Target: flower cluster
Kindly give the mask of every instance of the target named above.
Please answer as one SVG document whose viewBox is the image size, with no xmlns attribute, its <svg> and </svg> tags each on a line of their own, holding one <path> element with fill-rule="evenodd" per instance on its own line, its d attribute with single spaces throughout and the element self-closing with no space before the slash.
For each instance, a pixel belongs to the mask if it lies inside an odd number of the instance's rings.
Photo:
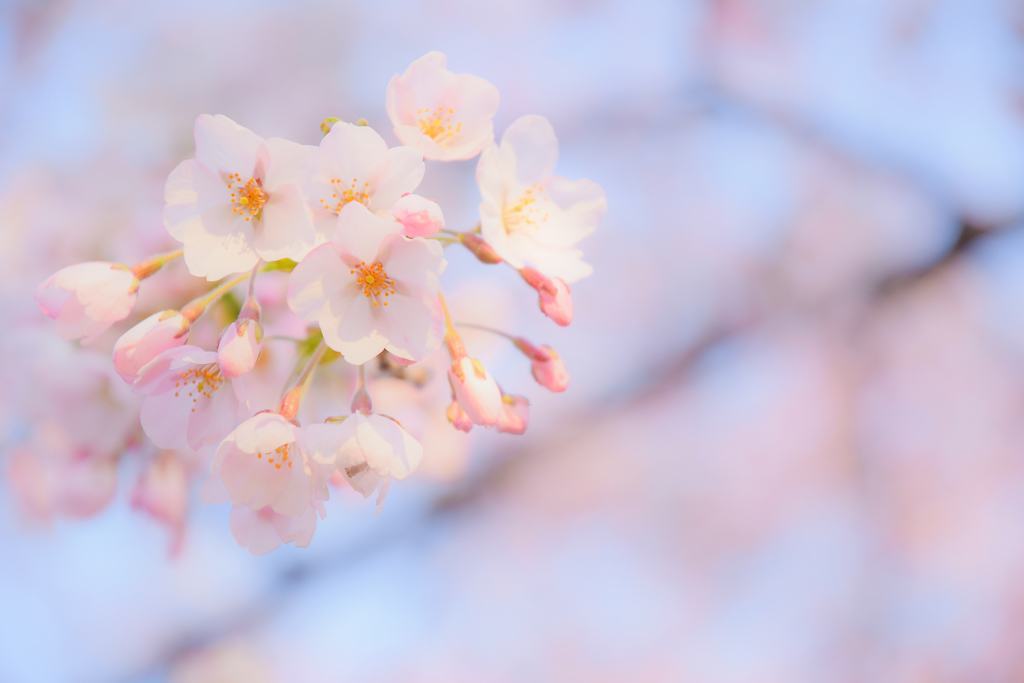
<svg viewBox="0 0 1024 683">
<path fill-rule="evenodd" d="M 392 481 L 409 477 L 423 460 L 424 446 L 401 423 L 372 409 L 373 378 L 387 375 L 416 382 L 415 367 L 445 345 L 451 360 L 447 372 L 452 397 L 446 413 L 452 427 L 467 433 L 474 425 L 520 435 L 529 425 L 529 404 L 525 397 L 506 395 L 486 367 L 468 353 L 441 290 L 448 246 L 465 247 L 484 264 L 509 264 L 538 295 L 541 311 L 560 326 L 570 325 L 573 314 L 569 285 L 592 272 L 575 245 L 596 228 L 606 206 L 602 189 L 590 180 L 569 180 L 555 174 L 558 147 L 552 125 L 540 115 L 515 120 L 496 144 L 492 120 L 500 103 L 497 88 L 480 77 L 447 71 L 445 55 L 433 51 L 390 80 L 386 108 L 401 146 L 389 147 L 382 136 L 363 122 L 350 123 L 331 118 L 320 124 L 324 134 L 317 146 L 261 136 L 223 116 L 200 115 L 194 124 L 195 158 L 181 162 L 166 179 L 164 224 L 182 250 L 149 258 L 132 267 L 104 262 L 81 263 L 61 270 L 40 285 L 35 297 L 62 337 L 90 343 L 133 312 L 141 283 L 181 256 L 191 276 L 218 283 L 179 309 L 154 312 L 129 329 L 113 345 L 113 368 L 141 401 L 140 428 L 161 454 L 145 475 L 150 485 L 136 494 L 137 505 L 167 509 L 160 485 L 167 477 L 182 480 L 182 470 L 169 464 L 167 452 L 212 450 L 212 463 L 201 493 L 204 502 L 231 502 L 230 527 L 237 542 L 257 555 L 283 544 L 308 545 L 334 486 L 347 486 L 366 497 L 377 491 L 378 514 Z M 477 158 L 476 176 L 482 197 L 479 226 L 463 233 L 447 228 L 440 205 L 415 193 L 425 175 L 425 160 L 453 161 Z M 256 396 L 267 391 L 264 320 L 268 304 L 295 318 L 302 333 L 292 339 L 294 366 L 272 408 L 260 410 Z M 358 373 L 349 411 L 303 427 L 297 417 L 319 368 L 341 360 Z M 553 349 L 496 330 L 530 358 L 535 381 L 553 392 L 569 386 L 565 364 Z M 207 309 L 231 311 L 231 301 L 238 302 L 211 346 L 192 330 Z M 275 296 L 257 297 L 257 280 L 272 271 L 287 273 L 287 284 Z M 238 298 L 233 290 L 248 283 L 248 295 Z"/>
</svg>

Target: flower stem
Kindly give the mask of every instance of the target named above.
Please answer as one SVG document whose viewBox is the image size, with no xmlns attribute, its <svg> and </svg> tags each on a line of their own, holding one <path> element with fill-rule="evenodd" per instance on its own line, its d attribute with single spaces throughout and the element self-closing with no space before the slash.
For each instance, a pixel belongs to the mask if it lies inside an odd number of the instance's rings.
<svg viewBox="0 0 1024 683">
<path fill-rule="evenodd" d="M 249 277 L 248 273 L 236 277 L 218 286 L 203 296 L 198 297 L 181 309 L 181 313 L 190 323 L 195 321 L 204 312 L 207 307 L 229 291 L 235 286 Z"/>
<path fill-rule="evenodd" d="M 446 301 L 442 293 L 438 292 L 444 314 L 446 330 L 445 339 L 453 360 L 467 356 L 461 337 L 453 325 Z"/>
<path fill-rule="evenodd" d="M 279 414 L 288 419 L 294 419 L 297 414 L 302 399 L 311 383 L 314 369 L 322 358 L 327 348 L 325 343 L 322 339 L 316 349 L 311 356 L 306 366 L 295 382 L 294 386 L 283 394 Z"/>
<path fill-rule="evenodd" d="M 156 272 L 167 263 L 184 255 L 183 249 L 178 251 L 155 255 L 141 262 L 130 268 L 133 275 L 139 280 L 147 278 Z"/>
</svg>

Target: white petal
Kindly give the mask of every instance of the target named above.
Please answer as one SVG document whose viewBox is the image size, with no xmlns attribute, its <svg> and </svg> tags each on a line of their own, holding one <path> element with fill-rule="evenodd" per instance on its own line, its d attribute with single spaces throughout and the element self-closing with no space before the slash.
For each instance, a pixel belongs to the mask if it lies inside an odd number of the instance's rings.
<svg viewBox="0 0 1024 683">
<path fill-rule="evenodd" d="M 194 132 L 196 147 L 196 160 L 216 171 L 224 171 L 241 174 L 245 180 L 252 176 L 255 168 L 258 149 L 263 140 L 250 130 L 239 125 L 225 116 L 221 115 L 212 116 L 205 114 L 198 116 L 195 125 Z"/>
<path fill-rule="evenodd" d="M 261 258 L 268 262 L 286 258 L 296 258 L 312 249 L 316 240 L 316 234 L 304 200 L 296 185 L 280 185 L 271 195 L 269 201 L 263 206 L 261 219 L 255 234 L 255 249 Z"/>
<path fill-rule="evenodd" d="M 502 150 L 513 155 L 515 162 L 515 178 L 524 187 L 553 175 L 558 155 L 558 145 L 553 128 L 545 117 L 534 115 L 527 115 L 516 120 L 504 133 L 501 144 Z"/>
</svg>

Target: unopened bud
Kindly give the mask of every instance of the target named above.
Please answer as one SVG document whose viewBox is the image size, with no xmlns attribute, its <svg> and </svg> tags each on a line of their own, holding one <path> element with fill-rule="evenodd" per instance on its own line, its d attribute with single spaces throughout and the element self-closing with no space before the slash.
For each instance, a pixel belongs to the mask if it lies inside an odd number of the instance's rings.
<svg viewBox="0 0 1024 683">
<path fill-rule="evenodd" d="M 477 235 L 473 233 L 460 233 L 459 238 L 462 244 L 468 248 L 480 261 L 489 264 L 494 264 L 501 263 L 503 260 L 491 246 L 487 242 Z"/>
<path fill-rule="evenodd" d="M 166 309 L 147 318 L 126 332 L 116 342 L 113 351 L 113 360 L 116 372 L 128 383 L 133 383 L 142 367 L 166 350 L 186 344 L 190 327 L 189 321 L 179 312 Z"/>
<path fill-rule="evenodd" d="M 260 323 L 253 319 L 241 317 L 225 329 L 218 344 L 218 362 L 224 375 L 233 378 L 246 374 L 254 368 L 262 349 L 263 331 Z"/>
<path fill-rule="evenodd" d="M 521 275 L 539 294 L 539 304 L 542 312 L 558 324 L 565 327 L 571 323 L 573 316 L 573 306 L 568 285 L 561 278 L 548 278 L 532 268 L 524 268 L 519 271 Z"/>
<path fill-rule="evenodd" d="M 455 428 L 461 431 L 468 433 L 471 429 L 473 425 L 473 421 L 469 417 L 462 409 L 457 399 L 453 399 L 448 407 L 446 413 L 448 419 Z"/>
<path fill-rule="evenodd" d="M 543 345 L 539 347 L 535 347 L 531 356 L 532 362 L 532 374 L 536 381 L 546 388 L 554 392 L 562 392 L 569 386 L 569 373 L 564 362 L 550 346 Z"/>
<path fill-rule="evenodd" d="M 521 396 L 502 395 L 502 412 L 496 427 L 499 432 L 514 434 L 523 434 L 526 430 L 529 419 L 529 401 Z"/>
<path fill-rule="evenodd" d="M 497 384 L 480 361 L 464 356 L 453 361 L 448 372 L 453 391 L 460 406 L 474 424 L 490 427 L 497 423 L 501 415 L 501 393 Z"/>
</svg>

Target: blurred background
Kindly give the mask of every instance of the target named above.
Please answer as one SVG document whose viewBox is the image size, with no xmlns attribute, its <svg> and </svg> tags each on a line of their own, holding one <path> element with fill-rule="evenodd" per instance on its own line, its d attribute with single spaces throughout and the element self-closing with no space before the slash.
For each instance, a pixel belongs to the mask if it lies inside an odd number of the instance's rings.
<svg viewBox="0 0 1024 683">
<path fill-rule="evenodd" d="M 1 0 L 0 16 L 0 445 L 0 682 L 157 683 L 387 681 L 999 682 L 1024 680 L 1024 8 L 1018 0 L 511 0 L 173 2 Z M 497 134 L 522 114 L 545 114 L 560 137 L 559 175 L 600 182 L 610 205 L 600 229 L 581 244 L 596 273 L 573 286 L 575 322 L 563 330 L 536 311 L 536 297 L 509 269 L 484 266 L 451 248 L 444 284 L 463 319 L 491 323 L 554 346 L 569 365 L 573 385 L 558 396 L 534 384 L 522 355 L 491 336 L 466 337 L 506 389 L 530 397 L 533 421 L 523 438 L 476 431 L 463 440 L 441 420 L 422 424 L 429 455 L 416 476 L 392 487 L 385 510 L 336 490 L 310 547 L 251 557 L 230 538 L 227 507 L 198 504 L 204 455 L 174 457 L 188 500 L 147 506 L 138 485 L 153 460 L 138 444 L 99 468 L 77 471 L 53 453 L 114 438 L 134 423 L 138 399 L 109 377 L 109 350 L 124 324 L 87 349 L 59 339 L 30 296 L 38 283 L 64 265 L 94 259 L 132 262 L 175 245 L 162 226 L 163 184 L 172 167 L 193 154 L 192 124 L 199 113 L 223 113 L 259 133 L 316 145 L 323 117 L 365 118 L 394 146 L 384 107 L 387 80 L 430 49 L 446 52 L 450 70 L 482 75 L 501 91 Z M 421 193 L 439 200 L 452 229 L 472 227 L 480 199 L 471 162 L 429 163 Z M 142 292 L 134 320 L 192 296 L 183 269 L 166 269 Z M 393 386 L 381 400 L 415 401 L 420 394 Z M 32 487 L 42 479 L 65 503 Z"/>
</svg>

